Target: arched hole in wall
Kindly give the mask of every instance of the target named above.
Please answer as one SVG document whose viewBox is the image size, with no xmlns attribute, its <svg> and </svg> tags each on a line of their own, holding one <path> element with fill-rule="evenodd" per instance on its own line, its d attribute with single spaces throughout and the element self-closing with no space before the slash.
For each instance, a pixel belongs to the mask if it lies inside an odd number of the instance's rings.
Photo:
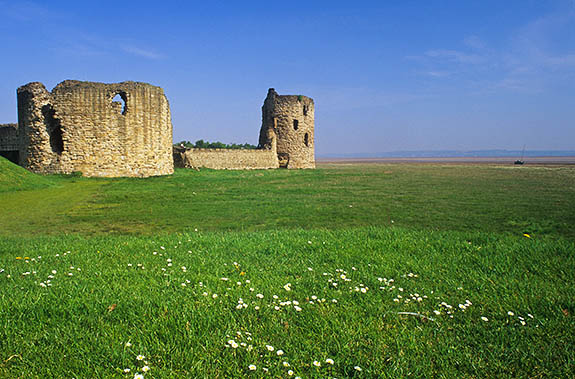
<svg viewBox="0 0 575 379">
<path fill-rule="evenodd" d="M 304 142 L 305 146 L 309 147 L 309 134 L 307 133 L 305 133 L 304 138 Z"/>
<path fill-rule="evenodd" d="M 64 145 L 62 135 L 62 130 L 61 123 L 59 119 L 55 117 L 55 111 L 51 105 L 48 104 L 42 107 L 42 111 L 44 118 L 44 122 L 49 138 L 50 145 L 52 152 L 60 154 L 64 151 Z"/>
<path fill-rule="evenodd" d="M 127 96 L 125 92 L 121 91 L 118 91 L 112 100 L 113 103 L 117 103 L 121 104 L 121 109 L 122 107 L 121 114 L 125 116 L 127 109 Z"/>
<path fill-rule="evenodd" d="M 293 122 L 293 126 L 294 130 L 298 130 L 299 126 L 299 121 L 296 119 L 294 119 Z"/>
<path fill-rule="evenodd" d="M 304 105 L 303 108 L 303 115 L 306 116 L 308 112 L 308 105 Z"/>
</svg>

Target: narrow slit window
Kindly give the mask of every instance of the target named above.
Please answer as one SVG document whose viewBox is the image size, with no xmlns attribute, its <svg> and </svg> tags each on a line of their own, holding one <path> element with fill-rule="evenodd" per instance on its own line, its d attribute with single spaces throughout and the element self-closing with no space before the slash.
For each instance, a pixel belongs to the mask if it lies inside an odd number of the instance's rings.
<svg viewBox="0 0 575 379">
<path fill-rule="evenodd" d="M 306 116 L 308 112 L 308 107 L 309 106 L 305 105 L 303 107 L 303 115 Z"/>
<path fill-rule="evenodd" d="M 295 120 L 294 118 L 293 123 L 294 130 L 298 130 L 299 126 L 299 122 L 296 118 Z"/>
<path fill-rule="evenodd" d="M 305 133 L 304 138 L 304 142 L 305 146 L 309 147 L 309 134 L 307 133 Z"/>
</svg>

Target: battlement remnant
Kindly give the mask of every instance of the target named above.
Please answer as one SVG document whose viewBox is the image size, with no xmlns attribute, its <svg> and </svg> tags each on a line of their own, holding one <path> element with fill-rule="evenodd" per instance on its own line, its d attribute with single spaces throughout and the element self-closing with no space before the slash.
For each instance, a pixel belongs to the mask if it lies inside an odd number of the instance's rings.
<svg viewBox="0 0 575 379">
<path fill-rule="evenodd" d="M 277 153 L 280 167 L 289 168 L 315 168 L 314 121 L 314 102 L 311 98 L 300 95 L 280 95 L 271 87 L 262 107 L 262 125 L 259 138 L 259 147 L 271 146 L 271 136 L 275 135 L 277 142 Z"/>
<path fill-rule="evenodd" d="M 59 84 L 50 92 L 39 82 L 29 83 L 17 89 L 20 148 L 19 164 L 36 173 L 66 173 L 81 172 L 86 176 L 118 177 L 123 176 L 143 177 L 173 174 L 172 141 L 172 127 L 169 103 L 161 88 L 144 83 L 126 82 L 110 84 L 67 80 Z"/>
</svg>

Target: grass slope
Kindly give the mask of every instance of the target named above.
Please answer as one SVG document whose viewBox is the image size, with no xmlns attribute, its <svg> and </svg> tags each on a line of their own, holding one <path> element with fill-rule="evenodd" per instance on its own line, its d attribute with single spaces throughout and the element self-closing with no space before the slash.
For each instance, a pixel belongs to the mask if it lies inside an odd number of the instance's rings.
<svg viewBox="0 0 575 379">
<path fill-rule="evenodd" d="M 274 231 L 239 233 L 197 233 L 155 237 L 85 237 L 0 238 L 0 377 L 131 377 L 145 365 L 151 368 L 146 377 L 262 377 L 266 368 L 271 377 L 288 377 L 288 369 L 303 377 L 569 377 L 573 375 L 574 351 L 575 274 L 574 243 L 561 239 L 515 237 L 475 232 L 432 232 L 375 227 L 332 231 Z M 401 315 L 397 312 L 411 312 L 426 316 Z"/>
<path fill-rule="evenodd" d="M 29 190 L 49 187 L 52 183 L 51 178 L 34 174 L 0 156 L 0 193 L 3 192 Z"/>
<path fill-rule="evenodd" d="M 0 204 L 4 217 L 0 217 L 0 233 L 7 235 L 26 235 L 67 233 L 96 234 L 153 234 L 192 231 L 197 228 L 203 231 L 234 230 L 271 230 L 281 228 L 333 229 L 374 225 L 387 226 L 393 225 L 424 230 L 475 230 L 521 234 L 526 232 L 575 238 L 575 212 L 575 167 L 514 167 L 479 165 L 406 165 L 326 165 L 317 170 L 289 171 L 285 170 L 245 171 L 177 170 L 173 176 L 138 179 L 100 179 L 53 177 L 58 186 L 30 191 L 6 192 L 0 198 Z M 32 204 L 37 212 L 22 212 L 22 204 Z"/>
</svg>

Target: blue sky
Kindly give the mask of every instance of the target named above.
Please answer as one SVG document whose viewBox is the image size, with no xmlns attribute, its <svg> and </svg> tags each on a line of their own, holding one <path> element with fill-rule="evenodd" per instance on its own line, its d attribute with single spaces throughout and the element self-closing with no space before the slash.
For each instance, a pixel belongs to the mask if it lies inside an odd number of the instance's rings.
<svg viewBox="0 0 575 379">
<path fill-rule="evenodd" d="M 0 123 L 17 122 L 16 87 L 32 81 L 42 81 L 49 90 L 64 79 L 112 82 L 130 80 L 148 82 L 163 87 L 171 105 L 175 140 L 213 140 L 256 143 L 261 123 L 261 106 L 270 86 L 282 94 L 302 94 L 314 98 L 316 105 L 316 153 L 321 154 L 375 153 L 402 150 L 520 149 L 525 144 L 529 150 L 575 150 L 575 0 L 471 1 L 312 1 L 304 2 L 256 1 L 153 1 L 0 1 L 0 45 L 3 53 L 0 62 Z"/>
</svg>

